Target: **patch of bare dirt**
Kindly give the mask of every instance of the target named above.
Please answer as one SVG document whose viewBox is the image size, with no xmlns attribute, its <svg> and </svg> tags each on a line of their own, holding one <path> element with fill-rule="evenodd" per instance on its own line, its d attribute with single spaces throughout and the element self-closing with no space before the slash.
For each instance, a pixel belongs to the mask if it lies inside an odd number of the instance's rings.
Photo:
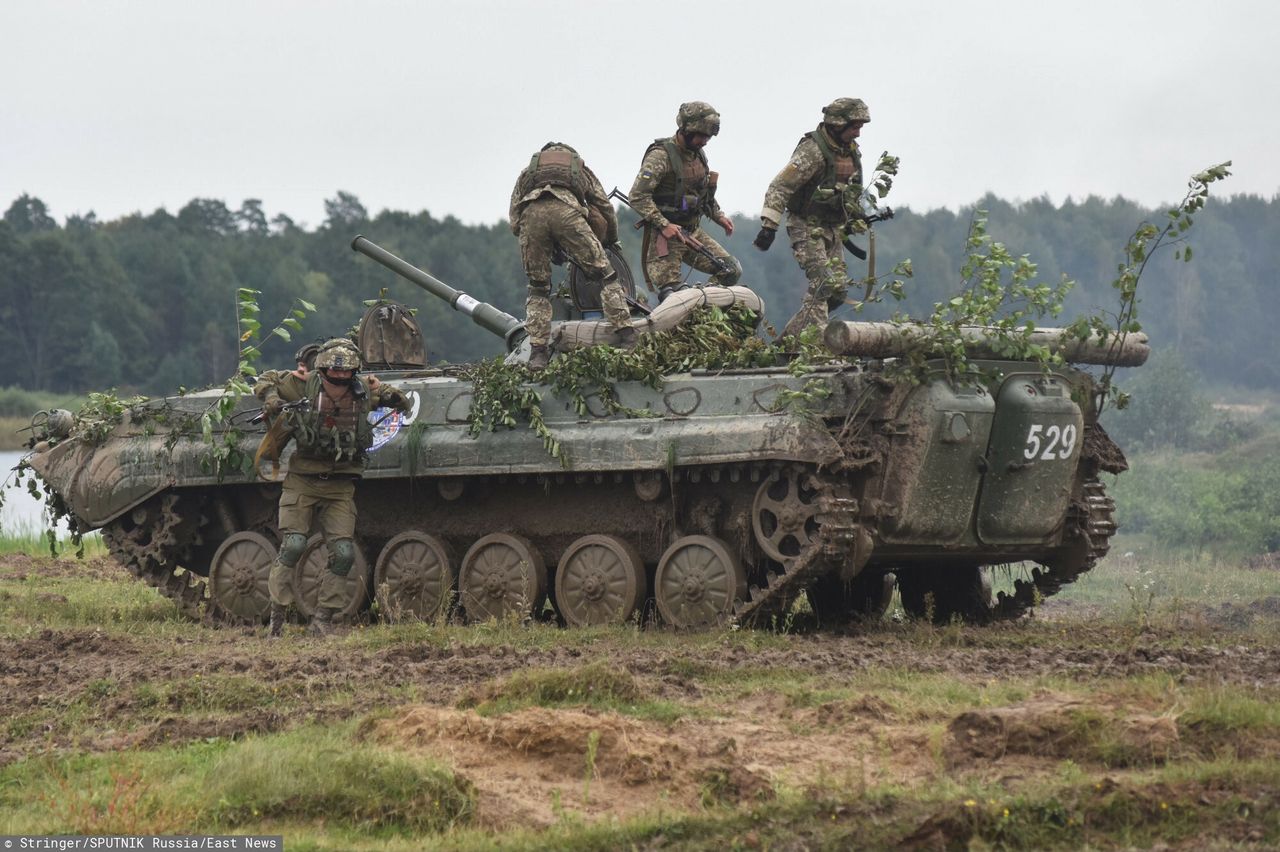
<svg viewBox="0 0 1280 852">
<path fill-rule="evenodd" d="M 365 735 L 381 745 L 413 750 L 447 763 L 476 787 L 478 819 L 486 827 L 550 826 L 566 811 L 591 819 L 608 816 L 622 818 L 665 805 L 684 811 L 712 804 L 740 804 L 774 798 L 779 784 L 804 787 L 835 778 L 863 786 L 884 780 L 911 781 L 937 772 L 924 729 L 869 723 L 865 711 L 885 713 L 877 699 L 850 702 L 845 713 L 826 705 L 819 709 L 787 710 L 781 697 L 769 695 L 720 710 L 724 715 L 687 718 L 670 725 L 588 710 L 531 708 L 488 718 L 471 711 L 431 706 L 412 707 L 367 726 Z"/>
<path fill-rule="evenodd" d="M 108 556 L 96 556 L 82 560 L 71 557 L 32 556 L 27 554 L 8 554 L 0 562 L 0 580 L 11 580 L 22 581 L 32 577 L 50 578 L 63 577 L 85 578 L 99 580 L 120 580 L 129 576 L 124 568 Z"/>
<path fill-rule="evenodd" d="M 1061 759 L 1072 758 L 1078 762 L 1106 758 L 1114 765 L 1163 763 L 1179 751 L 1180 741 L 1176 718 L 1168 715 L 1154 715 L 1124 706 L 1114 706 L 1045 691 L 1017 705 L 968 711 L 957 716 L 948 726 L 944 753 L 950 768 L 968 767 L 979 761 L 995 762 L 1014 755 Z"/>
</svg>

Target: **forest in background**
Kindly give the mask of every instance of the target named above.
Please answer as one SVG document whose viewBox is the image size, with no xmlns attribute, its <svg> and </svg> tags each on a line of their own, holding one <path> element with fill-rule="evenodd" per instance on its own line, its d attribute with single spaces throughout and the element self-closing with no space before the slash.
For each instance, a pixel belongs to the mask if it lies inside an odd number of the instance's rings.
<svg viewBox="0 0 1280 852">
<path fill-rule="evenodd" d="M 432 361 L 460 362 L 500 352 L 501 342 L 419 289 L 349 249 L 351 238 L 360 233 L 468 294 L 523 316 L 524 282 L 516 242 L 505 222 L 467 226 L 453 217 L 385 210 L 372 216 L 355 195 L 340 191 L 325 204 L 326 220 L 314 229 L 301 228 L 283 214 L 268 220 L 259 201 L 248 198 L 235 209 L 216 199 L 194 199 L 175 214 L 162 210 L 100 222 L 91 214 L 57 220 L 38 198 L 24 195 L 9 205 L 0 224 L 0 338 L 11 359 L 6 383 L 30 390 L 76 393 L 109 388 L 154 395 L 221 382 L 233 371 L 237 355 L 236 289 L 259 289 L 264 326 L 284 316 L 297 296 L 319 306 L 293 345 L 268 341 L 262 365 L 287 364 L 296 341 L 341 334 L 360 319 L 364 302 L 386 289 L 388 297 L 418 307 Z M 1156 352 L 1175 350 L 1186 367 L 1210 383 L 1260 390 L 1280 390 L 1280 359 L 1270 318 L 1280 306 L 1273 273 L 1280 265 L 1280 198 L 1237 196 L 1212 202 L 1196 219 L 1193 263 L 1181 263 L 1168 251 L 1155 256 L 1142 280 L 1140 318 Z M 1114 310 L 1117 301 L 1111 286 L 1127 237 L 1142 220 L 1163 222 L 1163 213 L 1120 199 L 1089 198 L 1057 205 L 1042 198 L 1015 204 L 990 196 L 959 212 L 898 210 L 895 219 L 876 227 L 879 273 L 908 257 L 915 268 L 904 304 L 870 305 L 861 318 L 885 319 L 896 309 L 926 317 L 934 303 L 958 292 L 969 221 L 974 209 L 988 210 L 988 231 L 1017 255 L 1026 254 L 1039 265 L 1040 280 L 1053 285 L 1064 274 L 1077 282 L 1058 325 L 1078 314 Z M 770 321 L 779 327 L 799 304 L 805 281 L 783 240 L 765 255 L 750 246 L 758 221 L 738 214 L 735 236 L 722 242 L 744 264 L 743 282 L 764 296 Z M 629 210 L 621 210 L 623 242 L 638 280 L 640 238 Z M 865 264 L 850 259 L 853 278 L 865 274 Z"/>
</svg>

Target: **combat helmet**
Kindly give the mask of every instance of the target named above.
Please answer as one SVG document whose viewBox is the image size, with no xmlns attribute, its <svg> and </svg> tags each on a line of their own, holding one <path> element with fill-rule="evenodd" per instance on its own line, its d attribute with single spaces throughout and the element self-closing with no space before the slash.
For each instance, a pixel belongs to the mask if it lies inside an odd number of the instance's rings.
<svg viewBox="0 0 1280 852">
<path fill-rule="evenodd" d="M 677 124 L 679 129 L 687 133 L 701 133 L 710 136 L 718 135 L 720 128 L 720 115 L 710 104 L 700 101 L 682 103 L 677 114 Z"/>
<path fill-rule="evenodd" d="M 854 122 L 869 123 L 871 119 L 869 109 L 864 101 L 856 98 L 839 98 L 823 108 L 824 123 L 836 127 L 841 127 Z"/>
<path fill-rule="evenodd" d="M 332 369 L 358 371 L 361 365 L 361 361 L 359 351 L 353 342 L 345 338 L 335 338 L 328 341 L 321 346 L 315 358 L 315 369 L 320 370 Z"/>
<path fill-rule="evenodd" d="M 317 342 L 310 342 L 300 347 L 295 354 L 295 363 L 305 363 L 308 369 L 314 369 L 314 361 L 322 346 Z"/>
</svg>

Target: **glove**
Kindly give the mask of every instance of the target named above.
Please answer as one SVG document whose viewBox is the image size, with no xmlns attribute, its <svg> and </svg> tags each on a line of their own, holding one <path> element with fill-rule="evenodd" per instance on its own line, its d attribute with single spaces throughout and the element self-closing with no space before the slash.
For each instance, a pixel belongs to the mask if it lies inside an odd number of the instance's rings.
<svg viewBox="0 0 1280 852">
<path fill-rule="evenodd" d="M 568 259 L 566 254 L 558 244 L 553 247 L 550 260 L 551 259 L 552 264 L 558 266 L 563 265 Z"/>
<path fill-rule="evenodd" d="M 754 240 L 754 244 L 760 251 L 767 251 L 772 244 L 776 236 L 776 229 L 766 227 L 762 227 Z"/>
<path fill-rule="evenodd" d="M 278 396 L 274 396 L 264 402 L 263 406 L 263 410 L 266 415 L 271 418 L 278 417 L 284 408 L 285 402 Z"/>
</svg>

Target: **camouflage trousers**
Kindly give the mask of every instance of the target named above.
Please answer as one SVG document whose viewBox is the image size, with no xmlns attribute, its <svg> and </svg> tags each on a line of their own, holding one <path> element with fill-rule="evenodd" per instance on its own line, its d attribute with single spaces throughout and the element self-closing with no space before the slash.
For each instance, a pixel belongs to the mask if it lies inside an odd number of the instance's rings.
<svg viewBox="0 0 1280 852">
<path fill-rule="evenodd" d="M 848 286 L 848 272 L 842 243 L 845 233 L 839 225 L 829 225 L 788 215 L 787 231 L 794 255 L 808 279 L 808 287 L 798 311 L 787 323 L 782 334 L 798 336 L 803 329 L 812 325 L 825 326 L 828 320 L 828 299 L 834 297 L 842 298 Z"/>
<path fill-rule="evenodd" d="M 355 483 L 353 479 L 321 479 L 291 471 L 284 480 L 279 505 L 279 528 L 286 537 L 290 534 L 309 535 L 313 521 L 318 521 L 329 552 L 328 570 L 324 571 L 320 580 L 318 606 L 335 610 L 344 610 L 351 598 L 349 574 L 338 574 L 333 570 L 336 563 L 340 563 L 343 549 L 353 548 L 356 513 L 354 497 Z M 294 584 L 295 566 L 287 564 L 278 557 L 270 569 L 268 584 L 272 602 L 286 606 L 294 604 L 299 593 Z M 364 578 L 354 578 L 358 582 Z"/>
<path fill-rule="evenodd" d="M 526 329 L 531 345 L 546 345 L 550 339 L 551 317 L 550 289 L 552 254 L 557 246 L 592 280 L 601 280 L 612 276 L 613 270 L 603 247 L 580 210 L 552 196 L 547 195 L 526 205 L 519 214 L 520 244 L 523 266 L 529 282 L 526 306 Z M 614 280 L 608 280 L 601 291 L 601 301 L 606 318 L 616 327 L 630 325 L 630 314 L 622 287 Z"/>
<path fill-rule="evenodd" d="M 724 286 L 736 284 L 741 275 L 741 264 L 731 255 L 696 222 L 694 227 L 689 230 L 692 236 L 701 243 L 710 253 L 726 262 L 733 269 L 731 273 L 718 272 L 710 260 L 677 239 L 666 240 L 666 256 L 660 256 L 658 232 L 655 228 L 647 227 L 644 242 L 643 268 L 646 281 L 657 290 L 678 286 L 683 282 L 682 265 L 687 265 L 694 269 L 711 275 L 709 283 Z"/>
</svg>

